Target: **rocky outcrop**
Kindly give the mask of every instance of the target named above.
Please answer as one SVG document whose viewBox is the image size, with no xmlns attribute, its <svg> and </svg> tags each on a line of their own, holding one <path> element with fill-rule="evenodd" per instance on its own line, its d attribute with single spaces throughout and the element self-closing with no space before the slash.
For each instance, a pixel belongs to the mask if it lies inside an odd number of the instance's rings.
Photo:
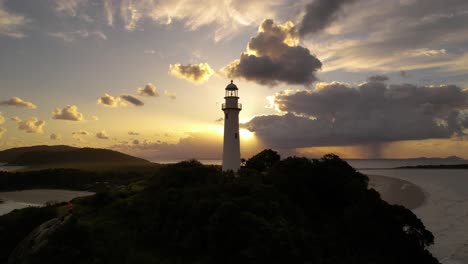
<svg viewBox="0 0 468 264">
<path fill-rule="evenodd" d="M 43 223 L 32 231 L 14 250 L 9 257 L 8 264 L 25 264 L 29 263 L 29 259 L 39 252 L 40 250 L 46 246 L 51 235 L 54 233 L 66 223 L 70 220 L 71 214 L 62 220 L 55 218 Z"/>
</svg>

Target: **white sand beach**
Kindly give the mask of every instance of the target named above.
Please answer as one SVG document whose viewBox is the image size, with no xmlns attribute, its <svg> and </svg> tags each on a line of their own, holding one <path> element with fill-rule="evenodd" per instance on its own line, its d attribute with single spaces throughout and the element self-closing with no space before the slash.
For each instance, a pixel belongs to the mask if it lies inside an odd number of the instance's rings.
<svg viewBox="0 0 468 264">
<path fill-rule="evenodd" d="M 368 175 L 369 179 L 369 188 L 372 188 L 379 192 L 381 196 L 381 198 L 391 204 L 402 205 L 409 209 L 415 209 L 423 205 L 426 199 L 426 196 L 423 190 L 418 186 L 408 181 L 400 179 L 377 175 Z"/>
</svg>

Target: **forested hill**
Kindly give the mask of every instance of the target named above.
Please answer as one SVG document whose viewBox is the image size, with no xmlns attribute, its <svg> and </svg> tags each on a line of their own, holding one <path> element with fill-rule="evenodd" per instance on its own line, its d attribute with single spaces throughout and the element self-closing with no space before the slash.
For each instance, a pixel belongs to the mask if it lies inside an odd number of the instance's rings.
<svg viewBox="0 0 468 264">
<path fill-rule="evenodd" d="M 40 166 L 64 164 L 100 164 L 137 165 L 146 165 L 150 163 L 149 161 L 108 149 L 82 148 L 77 148 L 66 146 L 34 146 L 32 147 L 28 147 L 5 150 L 0 152 L 0 162 L 8 163 L 8 165 L 29 166 Z"/>
<path fill-rule="evenodd" d="M 76 150 L 79 148 L 63 145 L 50 146 L 44 145 L 39 145 L 35 146 L 21 147 L 8 149 L 1 151 L 0 152 L 0 162 L 3 163 L 9 163 L 15 160 L 21 155 L 25 153 L 32 152 L 62 152 Z"/>
</svg>

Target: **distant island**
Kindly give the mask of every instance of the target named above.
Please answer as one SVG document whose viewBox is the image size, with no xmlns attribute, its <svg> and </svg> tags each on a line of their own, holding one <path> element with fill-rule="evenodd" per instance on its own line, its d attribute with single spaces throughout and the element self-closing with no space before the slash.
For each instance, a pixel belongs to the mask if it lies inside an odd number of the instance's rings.
<svg viewBox="0 0 468 264">
<path fill-rule="evenodd" d="M 129 166 L 146 166 L 152 164 L 149 161 L 122 153 L 108 149 L 88 148 L 78 148 L 64 145 L 52 146 L 37 146 L 14 148 L 0 151 L 0 162 L 5 163 L 9 166 L 27 166 L 35 169 L 46 168 L 109 168 Z"/>
<path fill-rule="evenodd" d="M 397 167 L 394 169 L 468 169 L 468 164 L 449 164 L 447 165 L 441 164 L 437 165 L 425 165 L 407 166 L 403 166 Z"/>
</svg>

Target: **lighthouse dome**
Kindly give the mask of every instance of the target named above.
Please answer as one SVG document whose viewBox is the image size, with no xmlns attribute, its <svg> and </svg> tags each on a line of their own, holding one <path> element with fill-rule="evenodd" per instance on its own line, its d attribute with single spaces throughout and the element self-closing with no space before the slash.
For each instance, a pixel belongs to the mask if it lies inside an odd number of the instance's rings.
<svg viewBox="0 0 468 264">
<path fill-rule="evenodd" d="M 233 83 L 233 80 L 231 80 L 231 83 L 227 85 L 226 90 L 238 90 L 237 86 Z"/>
</svg>

